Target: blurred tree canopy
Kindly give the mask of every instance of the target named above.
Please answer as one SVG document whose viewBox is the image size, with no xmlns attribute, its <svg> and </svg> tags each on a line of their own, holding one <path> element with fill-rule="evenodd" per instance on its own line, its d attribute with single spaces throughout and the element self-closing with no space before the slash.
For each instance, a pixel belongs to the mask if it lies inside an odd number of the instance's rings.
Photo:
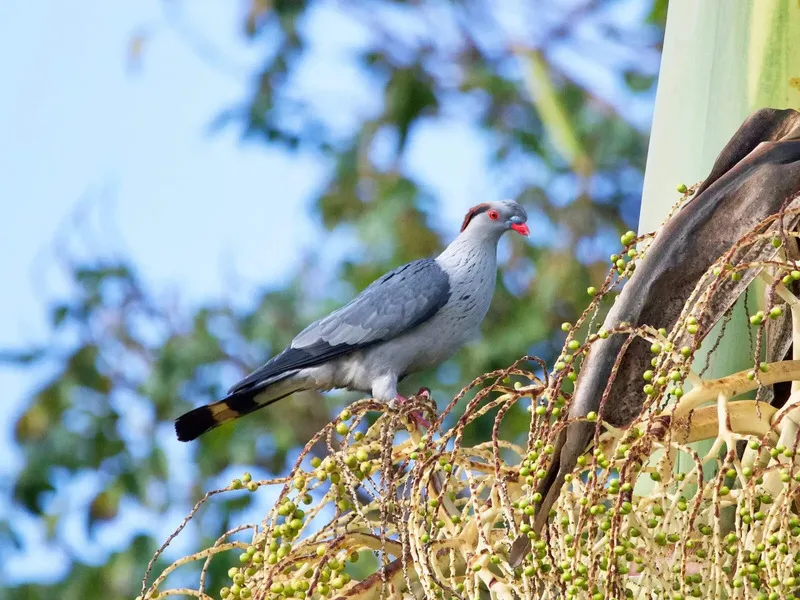
<svg viewBox="0 0 800 600">
<path fill-rule="evenodd" d="M 328 167 L 328 182 L 309 206 L 323 233 L 295 278 L 280 288 L 263 289 L 256 303 L 243 308 L 218 302 L 203 304 L 191 314 L 164 303 L 157 292 L 144 285 L 133 261 L 67 260 L 72 291 L 49 308 L 54 342 L 42 348 L 6 349 L 2 357 L 35 374 L 49 372 L 16 421 L 15 437 L 25 464 L 7 490 L 15 517 L 0 523 L 0 551 L 11 554 L 26 550 L 30 518 L 37 519 L 54 557 L 69 562 L 68 576 L 59 582 L 20 581 L 0 566 L 10 597 L 80 599 L 133 597 L 162 530 L 173 527 L 202 493 L 243 470 L 281 473 L 297 445 L 306 442 L 350 395 L 304 393 L 217 430 L 188 447 L 175 441 L 171 420 L 189 408 L 217 399 L 235 379 L 282 347 L 307 323 L 332 309 L 388 269 L 441 249 L 457 226 L 442 231 L 436 195 L 411 175 L 404 158 L 419 129 L 437 121 L 464 123 L 479 130 L 492 152 L 486 167 L 502 184 L 497 197 L 512 196 L 529 208 L 532 243 L 514 239 L 503 255 L 498 287 L 481 342 L 460 352 L 451 362 L 406 384 L 412 392 L 423 380 L 440 404 L 480 373 L 507 365 L 528 352 L 549 360 L 560 345 L 559 323 L 575 318 L 585 304 L 587 286 L 603 277 L 620 232 L 635 225 L 648 138 L 631 108 L 652 102 L 667 0 L 554 2 L 473 0 L 347 0 L 333 4 L 319 0 L 251 0 L 242 19 L 242 33 L 264 49 L 263 66 L 253 75 L 252 95 L 210 117 L 216 127 L 238 127 L 246 137 L 293 152 L 312 153 Z M 380 95 L 379 110 L 368 114 L 341 98 L 304 97 L 296 92 L 295 80 L 309 58 L 308 19 L 326 9 L 363 28 L 367 41 L 350 54 L 369 91 Z M 246 493 L 214 503 L 196 524 L 196 543 L 208 545 L 257 499 Z M 326 245 L 344 237 L 359 250 L 332 268 L 325 260 Z M 86 514 L 79 526 L 64 524 L 64 511 L 79 505 Z M 221 580 L 225 565 L 215 563 L 210 574 L 210 590 Z"/>
</svg>

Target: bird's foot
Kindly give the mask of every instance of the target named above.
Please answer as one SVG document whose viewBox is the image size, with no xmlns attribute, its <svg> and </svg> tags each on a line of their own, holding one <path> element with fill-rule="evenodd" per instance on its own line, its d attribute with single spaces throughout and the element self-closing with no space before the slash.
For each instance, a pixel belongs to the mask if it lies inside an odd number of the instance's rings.
<svg viewBox="0 0 800 600">
<path fill-rule="evenodd" d="M 430 429 L 430 422 L 424 418 L 422 411 L 414 411 L 409 414 L 411 419 L 418 428 Z M 420 396 L 429 399 L 430 397 L 430 389 L 423 387 L 417 392 L 416 396 Z M 406 404 L 411 400 L 399 394 L 395 397 L 395 401 L 399 404 Z"/>
</svg>

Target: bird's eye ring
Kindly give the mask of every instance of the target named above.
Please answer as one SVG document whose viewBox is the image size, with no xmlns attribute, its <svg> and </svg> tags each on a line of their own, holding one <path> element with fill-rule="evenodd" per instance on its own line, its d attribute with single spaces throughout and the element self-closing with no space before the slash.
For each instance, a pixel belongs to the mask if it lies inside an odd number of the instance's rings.
<svg viewBox="0 0 800 600">
<path fill-rule="evenodd" d="M 499 214 L 497 210 L 490 210 L 488 213 L 488 217 L 492 220 L 498 220 L 499 218 Z"/>
</svg>

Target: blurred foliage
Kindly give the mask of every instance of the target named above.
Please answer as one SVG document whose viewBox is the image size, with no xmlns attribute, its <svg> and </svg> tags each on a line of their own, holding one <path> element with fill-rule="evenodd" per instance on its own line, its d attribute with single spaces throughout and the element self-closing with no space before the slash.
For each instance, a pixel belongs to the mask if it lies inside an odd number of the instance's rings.
<svg viewBox="0 0 800 600">
<path fill-rule="evenodd" d="M 153 530 L 165 530 L 230 466 L 279 473 L 348 396 L 305 393 L 210 433 L 189 447 L 177 443 L 171 420 L 191 407 L 216 399 L 241 375 L 284 346 L 301 328 L 392 267 L 439 250 L 458 224 L 442 224 L 433 192 L 413 176 L 404 159 L 419 129 L 438 121 L 462 123 L 478 128 L 492 152 L 486 167 L 512 196 L 528 207 L 535 236 L 532 244 L 514 240 L 503 256 L 502 272 L 481 342 L 459 353 L 451 362 L 406 384 L 413 391 L 423 380 L 440 404 L 479 373 L 504 367 L 528 352 L 549 359 L 562 346 L 557 324 L 574 318 L 585 303 L 587 286 L 607 272 L 607 248 L 636 220 L 646 151 L 646 134 L 635 126 L 624 107 L 635 97 L 652 98 L 667 1 L 495 3 L 489 0 L 349 0 L 336 5 L 314 0 L 251 0 L 242 23 L 244 33 L 264 50 L 263 66 L 253 79 L 252 97 L 217 116 L 216 126 L 242 126 L 243 135 L 292 151 L 311 152 L 330 167 L 328 180 L 311 205 L 323 232 L 302 270 L 283 287 L 263 290 L 251 307 L 209 302 L 190 313 L 147 288 L 131 261 L 72 261 L 68 267 L 71 291 L 50 309 L 54 339 L 44 347 L 4 352 L 3 357 L 43 379 L 16 422 L 15 436 L 24 465 L 10 486 L 15 517 L 0 523 L 0 547 L 4 553 L 29 548 L 30 516 L 42 523 L 46 545 L 69 562 L 68 574 L 59 582 L 22 584 L 3 568 L 10 598 L 91 598 L 135 597 L 138 580 L 156 543 Z M 299 99 L 295 84 L 313 41 L 305 24 L 325 9 L 359 25 L 370 34 L 352 59 L 366 80 L 383 95 L 377 111 L 369 115 L 340 98 L 331 101 Z M 195 525 L 200 544 L 207 545 L 230 527 L 232 515 L 249 507 L 251 495 L 217 504 Z M 324 248 L 338 236 L 352 241 L 359 250 L 329 270 Z M 208 572 L 212 590 L 224 578 L 225 564 Z M 336 126 L 327 113 L 350 115 L 351 127 Z M 620 18 L 625 4 L 636 4 L 640 18 Z M 581 59 L 576 69 L 564 68 L 568 52 Z M 488 436 L 489 419 L 471 435 Z M 85 513 L 75 524 L 76 505 Z"/>
</svg>

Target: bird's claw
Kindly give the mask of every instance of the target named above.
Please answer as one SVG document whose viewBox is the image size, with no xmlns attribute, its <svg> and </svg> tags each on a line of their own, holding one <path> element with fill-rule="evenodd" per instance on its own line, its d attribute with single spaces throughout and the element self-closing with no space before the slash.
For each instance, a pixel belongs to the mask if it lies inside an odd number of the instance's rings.
<svg viewBox="0 0 800 600">
<path fill-rule="evenodd" d="M 430 422 L 424 417 L 422 411 L 413 411 L 410 416 L 415 424 L 418 428 L 430 429 L 431 425 Z"/>
<path fill-rule="evenodd" d="M 409 415 L 412 422 L 419 428 L 429 429 L 431 425 L 429 421 L 425 419 L 421 411 L 412 411 Z M 430 389 L 423 387 L 417 392 L 416 396 L 428 399 L 430 398 Z M 398 394 L 394 400 L 399 404 L 405 404 L 411 401 L 410 399 Z"/>
</svg>

